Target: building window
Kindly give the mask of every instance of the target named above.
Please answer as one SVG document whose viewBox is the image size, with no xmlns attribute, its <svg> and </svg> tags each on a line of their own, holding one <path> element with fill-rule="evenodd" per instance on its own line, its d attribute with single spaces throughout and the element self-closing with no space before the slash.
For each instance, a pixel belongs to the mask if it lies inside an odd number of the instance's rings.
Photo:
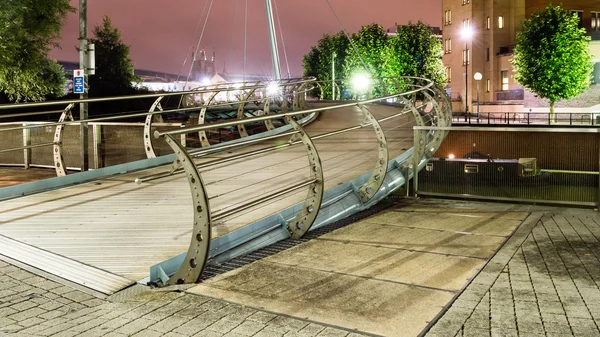
<svg viewBox="0 0 600 337">
<path fill-rule="evenodd" d="M 451 38 L 445 40 L 445 52 L 446 54 L 450 54 L 452 49 L 451 40 Z"/>
<path fill-rule="evenodd" d="M 446 71 L 447 81 L 448 83 L 451 82 L 452 76 L 451 67 L 446 67 Z"/>
<path fill-rule="evenodd" d="M 462 3 L 464 5 L 471 3 L 470 2 L 470 0 L 463 0 Z"/>
<path fill-rule="evenodd" d="M 507 70 L 503 70 L 504 71 L 501 71 L 502 88 L 502 92 L 503 91 L 509 90 L 509 83 L 508 72 Z"/>
<path fill-rule="evenodd" d="M 470 50 L 468 49 L 464 50 L 463 49 L 462 56 L 463 65 L 468 65 L 470 60 Z"/>
<path fill-rule="evenodd" d="M 491 29 L 491 18 L 488 16 L 486 20 L 486 28 L 487 30 Z"/>
<path fill-rule="evenodd" d="M 486 82 L 486 92 L 490 92 L 491 88 L 491 83 L 490 79 L 487 79 Z"/>
<path fill-rule="evenodd" d="M 498 24 L 499 28 L 503 28 L 504 26 L 504 21 L 503 16 L 499 16 L 498 19 Z"/>
<path fill-rule="evenodd" d="M 486 51 L 486 61 L 488 61 L 489 63 L 490 59 L 490 48 L 487 48 Z"/>
<path fill-rule="evenodd" d="M 446 12 L 445 10 L 445 16 L 444 21 L 445 25 L 451 25 L 452 17 L 452 15 L 451 10 L 447 10 Z"/>
<path fill-rule="evenodd" d="M 470 19 L 464 19 L 463 22 L 463 28 L 466 28 L 470 26 Z"/>
<path fill-rule="evenodd" d="M 600 29 L 600 12 L 591 12 L 591 17 L 592 15 L 591 22 L 591 30 L 595 31 L 599 31 Z"/>
<path fill-rule="evenodd" d="M 578 19 L 579 19 L 579 23 L 578 24 L 579 28 L 583 28 L 583 11 L 581 10 L 572 10 L 570 11 L 573 15 L 577 15 Z"/>
</svg>

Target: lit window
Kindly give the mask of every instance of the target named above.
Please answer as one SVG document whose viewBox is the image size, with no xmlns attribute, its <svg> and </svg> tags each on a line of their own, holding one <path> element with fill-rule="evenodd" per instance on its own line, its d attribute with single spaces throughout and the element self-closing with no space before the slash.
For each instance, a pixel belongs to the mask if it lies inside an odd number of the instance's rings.
<svg viewBox="0 0 600 337">
<path fill-rule="evenodd" d="M 451 67 L 446 67 L 446 70 L 447 82 L 451 82 L 452 76 Z"/>
<path fill-rule="evenodd" d="M 463 5 L 469 4 L 470 0 L 464 0 L 462 1 Z"/>
<path fill-rule="evenodd" d="M 468 48 L 467 50 L 463 50 L 462 55 L 463 66 L 469 64 L 470 58 L 470 51 Z"/>
<path fill-rule="evenodd" d="M 574 14 L 572 15 L 577 15 L 578 19 L 579 19 L 578 24 L 579 28 L 583 28 L 583 11 L 579 10 L 571 10 L 570 13 Z"/>
<path fill-rule="evenodd" d="M 450 25 L 451 23 L 451 10 L 447 10 L 449 11 L 445 11 L 445 15 L 444 20 L 445 25 Z"/>
<path fill-rule="evenodd" d="M 486 29 L 489 29 L 487 30 L 491 29 L 491 19 L 488 15 L 486 22 Z"/>
<path fill-rule="evenodd" d="M 487 79 L 486 82 L 486 92 L 490 92 L 491 88 L 491 83 L 490 79 Z"/>
<path fill-rule="evenodd" d="M 504 21 L 503 16 L 499 16 L 498 19 L 498 24 L 499 28 L 503 28 L 504 26 Z"/>
<path fill-rule="evenodd" d="M 445 53 L 447 54 L 451 53 L 452 47 L 451 42 L 451 38 L 445 40 Z"/>
<path fill-rule="evenodd" d="M 600 12 L 592 12 L 591 15 L 591 29 L 595 31 L 599 31 L 600 29 Z"/>
<path fill-rule="evenodd" d="M 509 84 L 508 71 L 506 70 L 502 71 L 501 72 L 502 86 L 502 90 L 504 91 L 509 90 Z"/>
</svg>

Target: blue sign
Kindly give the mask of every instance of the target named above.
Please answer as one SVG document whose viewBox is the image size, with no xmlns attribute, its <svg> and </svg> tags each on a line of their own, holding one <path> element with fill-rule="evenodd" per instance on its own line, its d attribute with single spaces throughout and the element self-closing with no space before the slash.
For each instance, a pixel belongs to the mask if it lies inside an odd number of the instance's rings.
<svg viewBox="0 0 600 337">
<path fill-rule="evenodd" d="M 82 94 L 85 92 L 84 77 L 82 76 L 78 76 L 80 77 L 74 77 L 73 84 L 73 92 L 77 94 Z"/>
<path fill-rule="evenodd" d="M 85 93 L 85 89 L 84 70 L 82 69 L 75 69 L 73 72 L 73 92 L 77 94 L 81 94 Z"/>
</svg>

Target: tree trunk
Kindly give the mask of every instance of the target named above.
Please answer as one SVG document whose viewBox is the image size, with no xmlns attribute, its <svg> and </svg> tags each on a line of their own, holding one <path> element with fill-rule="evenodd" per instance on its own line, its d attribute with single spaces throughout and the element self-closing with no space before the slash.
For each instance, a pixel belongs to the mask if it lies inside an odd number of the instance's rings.
<svg viewBox="0 0 600 337">
<path fill-rule="evenodd" d="M 554 100 L 550 100 L 550 124 L 554 124 L 556 123 L 555 119 L 554 106 L 555 102 Z"/>
</svg>

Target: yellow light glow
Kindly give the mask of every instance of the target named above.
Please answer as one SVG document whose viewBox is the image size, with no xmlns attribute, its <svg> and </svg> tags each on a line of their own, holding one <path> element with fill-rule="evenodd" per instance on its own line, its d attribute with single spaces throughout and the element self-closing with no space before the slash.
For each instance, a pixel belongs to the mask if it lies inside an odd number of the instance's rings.
<svg viewBox="0 0 600 337">
<path fill-rule="evenodd" d="M 448 158 L 450 159 L 454 159 L 455 157 L 455 155 L 453 154 L 449 154 Z"/>
</svg>

